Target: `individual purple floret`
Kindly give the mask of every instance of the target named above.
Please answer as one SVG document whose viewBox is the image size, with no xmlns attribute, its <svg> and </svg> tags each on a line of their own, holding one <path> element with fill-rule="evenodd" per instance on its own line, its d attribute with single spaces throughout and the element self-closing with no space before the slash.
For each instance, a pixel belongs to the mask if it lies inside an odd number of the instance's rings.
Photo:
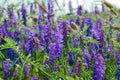
<svg viewBox="0 0 120 80">
<path fill-rule="evenodd" d="M 37 76 L 33 76 L 32 79 L 33 80 L 38 80 L 38 77 Z"/>
</svg>

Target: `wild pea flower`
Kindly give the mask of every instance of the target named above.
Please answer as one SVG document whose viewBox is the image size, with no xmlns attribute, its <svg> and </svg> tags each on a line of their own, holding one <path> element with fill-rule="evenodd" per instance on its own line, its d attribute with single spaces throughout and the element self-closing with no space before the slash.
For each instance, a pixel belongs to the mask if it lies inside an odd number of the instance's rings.
<svg viewBox="0 0 120 80">
<path fill-rule="evenodd" d="M 3 26 L 3 30 L 4 36 L 8 37 L 13 38 L 14 35 L 12 31 L 11 33 L 10 27 L 11 29 L 11 22 L 8 20 L 4 20 L 3 23 L 2 28 Z"/>
<path fill-rule="evenodd" d="M 109 21 L 112 23 L 110 24 L 114 24 L 114 19 L 112 15 L 110 13 L 109 17 Z M 109 28 L 110 36 L 112 36 L 113 30 L 112 32 L 113 27 L 114 26 L 110 25 L 110 30 Z"/>
<path fill-rule="evenodd" d="M 30 13 L 32 14 L 34 12 L 33 9 L 33 4 L 31 4 L 30 7 Z"/>
<path fill-rule="evenodd" d="M 69 54 L 69 65 L 72 66 L 75 62 L 75 54 L 76 53 L 72 52 L 67 53 Z"/>
<path fill-rule="evenodd" d="M 113 52 L 113 47 L 114 49 L 112 42 L 110 41 L 108 41 L 108 52 Z"/>
<path fill-rule="evenodd" d="M 89 52 L 86 48 L 83 48 L 83 54 L 85 58 L 88 68 L 91 68 L 92 63 L 91 60 L 91 56 Z"/>
<path fill-rule="evenodd" d="M 13 39 L 18 42 L 20 39 L 20 32 L 19 31 L 15 31 L 13 34 L 14 34 Z"/>
<path fill-rule="evenodd" d="M 117 65 L 120 66 L 120 50 L 117 50 L 115 54 L 115 55 L 117 59 Z"/>
<path fill-rule="evenodd" d="M 78 17 L 76 21 L 76 23 L 78 26 L 79 24 L 82 31 L 82 29 L 84 25 L 83 26 L 84 20 L 85 19 L 81 18 Z M 78 6 L 77 10 L 77 14 L 78 16 L 82 16 L 82 6 L 80 6 L 82 5 Z"/>
<path fill-rule="evenodd" d="M 10 24 L 9 20 L 4 19 L 3 21 L 3 25 L 1 26 L 4 26 L 6 29 L 11 27 Z"/>
<path fill-rule="evenodd" d="M 56 48 L 55 49 L 56 45 L 55 43 L 51 43 L 50 45 L 49 54 L 50 60 L 49 58 L 51 66 L 57 58 L 56 53 L 55 55 L 56 50 L 55 52 Z"/>
<path fill-rule="evenodd" d="M 117 32 L 116 37 L 117 37 L 117 41 L 120 42 L 120 32 Z"/>
<path fill-rule="evenodd" d="M 19 50 L 22 51 L 25 49 L 25 42 L 24 38 L 21 38 L 20 42 L 19 43 Z"/>
<path fill-rule="evenodd" d="M 80 61 L 77 61 L 76 65 L 74 70 L 75 74 L 79 75 L 80 74 L 80 70 L 81 66 L 82 65 Z"/>
<path fill-rule="evenodd" d="M 56 29 L 54 33 L 54 37 L 52 37 L 52 40 L 55 41 L 50 43 L 50 49 L 49 47 L 50 53 L 49 51 L 50 59 L 51 63 L 53 63 L 55 59 L 59 59 L 62 53 L 63 45 L 63 36 L 61 32 L 60 33 L 59 29 Z"/>
<path fill-rule="evenodd" d="M 3 63 L 3 67 L 4 75 L 5 80 L 9 80 L 10 74 L 10 70 L 12 65 L 10 61 L 10 59 L 6 59 Z"/>
<path fill-rule="evenodd" d="M 94 67 L 94 71 L 93 80 L 104 80 L 104 76 L 106 68 L 105 60 L 104 59 L 101 55 L 102 54 L 95 54 L 94 56 L 95 62 Z"/>
<path fill-rule="evenodd" d="M 103 53 L 105 52 L 103 52 L 104 50 L 104 34 L 103 27 L 103 23 L 102 19 L 97 19 L 95 26 L 96 24 L 96 28 L 94 29 L 95 33 L 94 35 L 96 36 L 94 36 L 95 38 L 98 42 L 98 52 Z"/>
<path fill-rule="evenodd" d="M 78 16 L 82 16 L 82 6 L 80 6 L 82 5 L 78 6 L 77 10 L 77 14 Z"/>
<path fill-rule="evenodd" d="M 0 38 L 0 46 L 5 44 L 6 42 L 4 39 Z"/>
<path fill-rule="evenodd" d="M 15 70 L 13 73 L 13 76 L 16 80 L 18 76 L 18 69 L 16 67 Z"/>
<path fill-rule="evenodd" d="M 59 26 L 59 28 L 63 36 L 64 44 L 66 44 L 67 36 L 69 33 L 70 35 L 70 32 L 68 28 L 68 23 L 64 21 L 60 21 Z"/>
<path fill-rule="evenodd" d="M 3 27 L 0 27 L 0 35 L 2 38 L 5 34 L 4 33 Z"/>
<path fill-rule="evenodd" d="M 29 38 L 30 38 L 35 36 L 34 27 L 31 26 L 27 33 Z"/>
<path fill-rule="evenodd" d="M 11 48 L 7 48 L 7 50 L 8 58 L 14 62 L 14 64 L 18 63 L 19 59 L 18 60 L 19 57 L 17 53 Z"/>
<path fill-rule="evenodd" d="M 48 4 L 47 2 L 48 8 L 48 20 L 50 23 L 50 19 L 51 15 L 53 12 L 54 5 L 53 0 L 48 0 Z"/>
<path fill-rule="evenodd" d="M 97 49 L 97 45 L 94 43 L 89 43 L 90 49 L 92 53 L 92 54 L 96 54 Z"/>
<path fill-rule="evenodd" d="M 92 24 L 92 19 L 88 17 L 88 18 L 85 19 L 85 23 L 88 25 L 87 34 L 85 35 L 90 36 L 91 36 L 92 32 L 93 22 Z"/>
<path fill-rule="evenodd" d="M 43 11 L 40 7 L 40 12 L 38 18 L 38 28 L 40 37 L 41 37 L 42 27 L 42 21 L 43 15 Z"/>
<path fill-rule="evenodd" d="M 82 20 L 80 26 L 81 30 L 83 30 L 85 23 L 85 18 L 82 18 Z"/>
<path fill-rule="evenodd" d="M 34 49 L 34 45 L 33 38 L 29 38 L 26 43 L 26 48 L 27 54 L 33 54 L 34 52 L 33 47 Z"/>
<path fill-rule="evenodd" d="M 13 23 L 16 21 L 16 17 L 12 8 L 10 8 L 9 6 L 7 11 L 9 19 L 11 19 Z"/>
<path fill-rule="evenodd" d="M 37 76 L 33 76 L 32 79 L 33 80 L 38 80 L 38 77 Z"/>
<path fill-rule="evenodd" d="M 71 76 L 72 76 L 72 66 L 69 67 L 68 75 Z"/>
<path fill-rule="evenodd" d="M 113 24 L 114 24 L 114 19 L 112 15 L 110 13 L 109 17 L 109 21 Z"/>
<path fill-rule="evenodd" d="M 73 41 L 74 47 L 75 48 L 79 47 L 78 46 L 79 41 L 77 37 L 74 37 Z"/>
<path fill-rule="evenodd" d="M 107 11 L 106 8 L 106 7 L 103 3 L 102 6 L 102 11 L 104 14 L 105 16 Z"/>
<path fill-rule="evenodd" d="M 30 68 L 31 67 L 27 64 L 25 64 L 24 70 L 25 74 L 25 78 L 29 78 Z"/>
<path fill-rule="evenodd" d="M 45 21 L 44 25 L 45 24 L 43 28 L 42 29 L 42 35 L 44 39 L 42 40 L 44 40 L 46 52 L 49 53 L 49 46 L 50 36 L 51 32 L 49 31 L 51 31 L 50 24 L 48 21 Z"/>
<path fill-rule="evenodd" d="M 3 10 L 1 8 L 0 11 L 0 16 L 3 14 Z"/>
<path fill-rule="evenodd" d="M 120 80 L 120 68 L 118 68 L 117 73 L 117 80 Z"/>
<path fill-rule="evenodd" d="M 24 4 L 22 4 L 21 10 L 23 22 L 24 23 L 22 24 L 26 26 L 27 18 L 26 19 L 27 12 Z"/>
<path fill-rule="evenodd" d="M 59 71 L 59 65 L 56 65 L 55 68 L 56 71 Z"/>
<path fill-rule="evenodd" d="M 120 57 L 117 62 L 117 65 L 120 66 Z"/>
<path fill-rule="evenodd" d="M 99 15 L 99 10 L 97 6 L 95 6 L 95 14 L 98 15 Z"/>
<path fill-rule="evenodd" d="M 33 40 L 34 38 L 34 45 L 36 49 L 40 50 L 44 50 L 43 44 L 42 41 L 40 41 L 38 37 L 34 37 Z"/>
<path fill-rule="evenodd" d="M 72 1 L 70 0 L 69 1 L 68 5 L 70 6 L 68 6 L 69 8 L 70 13 L 72 13 Z"/>
<path fill-rule="evenodd" d="M 119 68 L 120 67 L 120 54 L 120 50 L 116 51 L 117 64 L 118 66 Z M 118 67 L 117 73 L 117 79 L 120 80 L 120 68 L 119 69 Z"/>
</svg>

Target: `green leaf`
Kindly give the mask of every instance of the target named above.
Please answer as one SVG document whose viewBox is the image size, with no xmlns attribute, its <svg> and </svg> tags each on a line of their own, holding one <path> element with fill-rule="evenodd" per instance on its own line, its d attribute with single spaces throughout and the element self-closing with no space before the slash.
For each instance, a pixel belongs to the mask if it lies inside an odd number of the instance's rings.
<svg viewBox="0 0 120 80">
<path fill-rule="evenodd" d="M 69 80 L 73 80 L 75 79 L 69 76 L 66 76 L 66 79 Z"/>
<path fill-rule="evenodd" d="M 86 37 L 85 40 L 86 43 L 92 42 L 93 43 L 98 44 L 97 40 L 96 40 L 91 37 Z"/>
</svg>

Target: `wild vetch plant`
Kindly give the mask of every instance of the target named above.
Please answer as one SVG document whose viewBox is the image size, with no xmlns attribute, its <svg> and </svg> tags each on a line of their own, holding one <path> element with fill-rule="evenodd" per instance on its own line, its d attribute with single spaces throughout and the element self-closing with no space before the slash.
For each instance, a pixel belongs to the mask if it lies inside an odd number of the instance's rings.
<svg viewBox="0 0 120 80">
<path fill-rule="evenodd" d="M 120 48 L 119 43 L 120 45 L 120 21 L 118 13 L 116 15 L 115 12 L 114 7 L 110 7 L 112 6 L 106 2 L 101 3 L 102 10 L 99 10 L 99 7 L 96 5 L 92 11 L 90 12 L 85 11 L 83 7 L 80 4 L 77 9 L 74 10 L 72 0 L 70 0 L 68 4 L 69 10 L 68 14 L 57 15 L 57 10 L 55 10 L 55 4 L 59 7 L 62 14 L 62 9 L 57 2 L 57 0 L 52 0 L 42 1 L 34 0 L 34 2 L 26 4 L 22 3 L 20 6 L 16 5 L 7 5 L 7 7 L 0 7 L 0 65 L 1 63 L 0 70 L 0 79 L 7 80 L 120 80 Z"/>
</svg>

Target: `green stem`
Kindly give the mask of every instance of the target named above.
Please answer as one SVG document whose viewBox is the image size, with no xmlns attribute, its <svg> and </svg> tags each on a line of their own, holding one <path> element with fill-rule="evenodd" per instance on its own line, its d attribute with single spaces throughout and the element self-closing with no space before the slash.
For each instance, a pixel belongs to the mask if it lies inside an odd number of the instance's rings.
<svg viewBox="0 0 120 80">
<path fill-rule="evenodd" d="M 20 80 L 22 80 L 22 73 L 26 62 L 26 60 L 23 64 L 20 75 Z"/>
</svg>

